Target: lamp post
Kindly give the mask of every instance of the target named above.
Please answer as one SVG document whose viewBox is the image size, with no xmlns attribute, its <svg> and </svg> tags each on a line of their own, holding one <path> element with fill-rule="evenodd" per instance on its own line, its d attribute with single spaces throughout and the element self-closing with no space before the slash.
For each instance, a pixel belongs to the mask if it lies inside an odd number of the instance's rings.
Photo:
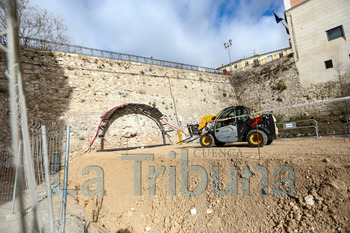
<svg viewBox="0 0 350 233">
<path fill-rule="evenodd" d="M 224 45 L 225 49 L 228 49 L 229 58 L 230 64 L 231 65 L 230 48 L 229 50 L 229 48 L 232 44 L 232 38 L 231 40 L 230 38 L 229 43 L 226 43 L 225 41 Z"/>
</svg>

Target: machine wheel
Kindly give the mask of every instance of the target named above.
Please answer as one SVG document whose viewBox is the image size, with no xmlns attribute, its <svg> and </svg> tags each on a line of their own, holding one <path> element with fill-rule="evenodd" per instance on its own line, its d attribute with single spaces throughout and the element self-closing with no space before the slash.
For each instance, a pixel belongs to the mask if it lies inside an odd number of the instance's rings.
<svg viewBox="0 0 350 233">
<path fill-rule="evenodd" d="M 212 147 L 214 143 L 214 139 L 212 135 L 211 134 L 208 134 L 201 136 L 200 140 L 200 144 L 204 147 Z"/>
<path fill-rule="evenodd" d="M 215 145 L 219 147 L 221 147 L 225 145 L 227 143 L 223 142 L 220 142 L 222 141 L 215 140 Z"/>
<path fill-rule="evenodd" d="M 268 145 L 272 144 L 273 140 L 274 139 L 269 139 L 266 144 L 267 145 Z"/>
<path fill-rule="evenodd" d="M 247 140 L 250 146 L 254 147 L 258 147 L 258 144 L 261 148 L 262 147 L 267 144 L 268 139 L 266 134 L 263 131 L 259 130 L 252 130 L 248 133 L 247 138 Z"/>
</svg>

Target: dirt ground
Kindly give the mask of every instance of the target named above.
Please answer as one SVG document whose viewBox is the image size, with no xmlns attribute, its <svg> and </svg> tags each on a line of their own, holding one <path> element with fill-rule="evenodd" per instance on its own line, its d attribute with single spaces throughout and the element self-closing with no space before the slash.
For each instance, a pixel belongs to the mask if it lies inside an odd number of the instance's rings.
<svg viewBox="0 0 350 233">
<path fill-rule="evenodd" d="M 296 138 L 275 140 L 272 145 L 260 148 L 260 159 L 258 149 L 249 147 L 247 143 L 231 144 L 223 147 L 203 148 L 198 144 L 177 145 L 139 150 L 112 152 L 92 152 L 75 157 L 71 162 L 69 169 L 69 188 L 78 190 L 76 202 L 85 209 L 85 220 L 94 221 L 108 232 L 350 232 L 350 138 L 342 137 L 321 137 L 320 139 L 312 138 Z M 85 196 L 82 192 L 82 184 L 90 180 L 96 183 L 89 186 L 90 191 L 96 190 L 103 180 L 104 196 Z M 97 180 L 95 171 L 83 176 L 81 171 L 88 166 L 100 166 L 103 170 L 103 179 Z M 263 171 L 265 167 L 267 172 L 267 188 L 259 181 L 266 176 L 258 172 L 247 178 L 247 171 Z M 141 186 L 141 194 L 135 196 L 134 186 L 138 176 L 138 166 L 140 166 Z M 237 188 L 219 195 L 216 189 L 225 190 L 230 185 Z M 155 193 L 152 185 L 153 171 L 160 174 L 155 180 Z M 136 153 L 140 162 L 130 160 Z M 219 169 L 218 178 L 214 176 L 216 167 Z M 278 170 L 283 166 L 291 169 L 286 171 Z M 148 157 L 147 161 L 140 161 Z"/>
</svg>

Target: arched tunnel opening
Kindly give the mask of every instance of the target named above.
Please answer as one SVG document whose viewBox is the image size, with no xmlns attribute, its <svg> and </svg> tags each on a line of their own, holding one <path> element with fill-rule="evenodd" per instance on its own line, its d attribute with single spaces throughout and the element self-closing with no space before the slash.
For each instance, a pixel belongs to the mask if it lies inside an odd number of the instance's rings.
<svg viewBox="0 0 350 233">
<path fill-rule="evenodd" d="M 101 147 L 98 151 L 110 151 L 127 150 L 141 148 L 154 147 L 168 145 L 166 142 L 166 136 L 167 136 L 162 118 L 163 114 L 158 109 L 144 104 L 132 103 L 128 103 L 114 107 L 106 112 L 101 118 L 101 120 L 94 138 L 87 150 L 87 152 L 98 137 L 101 141 Z M 148 144 L 153 142 L 158 142 L 158 144 Z M 132 139 L 137 136 L 139 136 L 137 140 Z M 129 141 L 133 141 L 130 146 Z"/>
</svg>

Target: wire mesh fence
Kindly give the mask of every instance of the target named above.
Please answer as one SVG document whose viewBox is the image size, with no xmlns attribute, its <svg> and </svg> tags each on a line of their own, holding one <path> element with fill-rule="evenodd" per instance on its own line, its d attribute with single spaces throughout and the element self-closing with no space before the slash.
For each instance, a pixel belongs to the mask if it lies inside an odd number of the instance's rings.
<svg viewBox="0 0 350 233">
<path fill-rule="evenodd" d="M 12 200 L 13 188 L 14 186 L 15 170 L 13 165 L 11 147 L 11 143 L 3 142 L 1 143 L 0 144 L 0 206 L 8 201 Z"/>
<path fill-rule="evenodd" d="M 18 175 L 15 166 L 15 161 L 13 161 L 11 147 L 11 143 L 0 143 L 0 208 L 8 210 L 8 214 L 12 220 L 16 221 L 19 227 L 21 223 L 27 232 L 32 232 L 35 228 L 34 223 L 35 213 L 34 209 L 37 208 L 44 223 L 43 226 L 45 232 L 49 232 L 48 212 L 48 194 L 47 185 L 45 179 L 45 172 L 43 146 L 43 140 L 41 128 L 41 124 L 38 122 L 30 125 L 31 139 L 31 152 L 37 188 L 39 206 L 33 207 L 30 199 L 29 190 L 25 176 L 25 181 L 23 184 L 24 190 L 21 195 L 23 206 L 23 211 L 20 213 L 18 194 Z M 64 145 L 65 143 L 64 130 L 61 130 L 47 133 L 47 154 L 49 167 L 48 171 L 50 176 L 49 187 L 53 189 L 56 185 L 60 189 L 60 172 L 63 168 L 63 165 L 61 157 L 64 156 Z M 58 232 L 61 226 L 61 202 L 55 204 L 54 214 L 55 232 Z M 21 165 L 20 169 L 23 169 L 23 157 L 21 154 Z M 62 198 L 58 196 L 59 200 Z"/>
</svg>

